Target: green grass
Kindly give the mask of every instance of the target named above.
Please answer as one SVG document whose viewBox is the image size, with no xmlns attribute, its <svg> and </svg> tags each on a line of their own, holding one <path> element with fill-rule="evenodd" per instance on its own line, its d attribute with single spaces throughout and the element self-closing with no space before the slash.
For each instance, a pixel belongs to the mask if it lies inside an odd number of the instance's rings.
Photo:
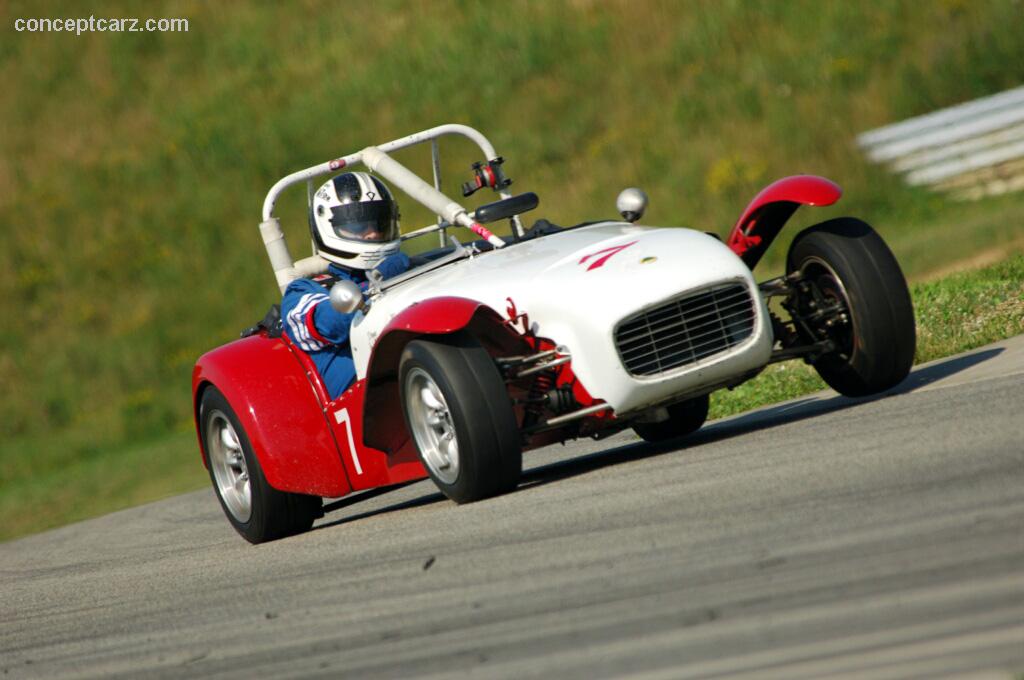
<svg viewBox="0 0 1024 680">
<path fill-rule="evenodd" d="M 29 474 L 23 469 L 11 470 L 5 460 L 4 471 L 4 490 L 0 497 L 0 512 L 4 518 L 0 531 L 0 541 L 54 527 L 199 488 L 210 482 L 201 461 L 195 433 L 174 433 L 120 448 L 98 449 L 89 455 L 77 455 L 59 463 L 34 467 Z M 17 460 L 34 459 L 40 449 L 28 441 Z"/>
<path fill-rule="evenodd" d="M 21 455 L 4 460 L 5 491 L 0 497 L 0 513 L 6 520 L 0 527 L 0 541 L 144 502 L 206 486 L 210 482 L 200 461 L 194 432 L 186 431 L 119 449 L 91 448 L 88 456 L 73 455 L 60 462 L 33 456 L 32 444 Z M 911 286 L 918 329 L 918 348 L 915 364 L 958 353 L 1024 332 L 1024 256 L 1019 255 L 984 269 L 955 274 L 937 281 Z M 731 391 L 717 391 L 712 397 L 711 418 L 721 418 L 827 388 L 811 367 L 794 360 L 772 366 L 756 378 Z M 76 451 L 75 442 L 61 441 L 68 451 Z"/>
<path fill-rule="evenodd" d="M 786 239 L 811 222 L 849 213 L 875 223 L 912 279 L 1024 236 L 1024 209 L 1018 195 L 964 205 L 905 185 L 865 160 L 853 141 L 857 132 L 1024 83 L 1024 42 L 1019 39 L 1019 5 L 1013 0 L 916 3 L 795 1 L 663 3 L 656 0 L 483 3 L 457 2 L 299 3 L 171 1 L 147 3 L 0 2 L 0 81 L 7 96 L 0 98 L 0 319 L 0 506 L 11 507 L 22 479 L 117 457 L 190 428 L 189 379 L 194 359 L 260 318 L 277 293 L 256 228 L 265 190 L 285 172 L 439 123 L 457 121 L 480 127 L 504 156 L 516 190 L 536 190 L 543 203 L 533 215 L 564 224 L 614 215 L 614 195 L 626 185 L 642 186 L 651 197 L 649 224 L 689 226 L 725 234 L 749 198 L 775 177 L 804 172 L 828 175 L 846 190 L 836 207 L 800 210 L 764 263 L 766 275 L 780 266 Z M 14 18 L 87 16 L 188 17 L 189 33 L 15 33 Z M 295 255 L 306 242 L 301 191 L 294 191 L 278 205 Z M 443 145 L 447 191 L 454 192 L 477 155 L 464 143 Z M 406 199 L 401 206 L 406 229 L 429 223 L 432 217 Z M 429 174 L 426 155 L 408 152 L 400 159 Z"/>
</svg>

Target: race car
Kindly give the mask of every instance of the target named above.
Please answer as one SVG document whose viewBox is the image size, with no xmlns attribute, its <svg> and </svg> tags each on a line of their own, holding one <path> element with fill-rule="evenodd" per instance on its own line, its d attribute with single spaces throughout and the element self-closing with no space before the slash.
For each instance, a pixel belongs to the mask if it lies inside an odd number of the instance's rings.
<svg viewBox="0 0 1024 680">
<path fill-rule="evenodd" d="M 307 531 L 324 512 L 324 500 L 389 488 L 430 477 L 444 496 L 461 504 L 512 491 L 521 476 L 523 451 L 580 437 L 602 438 L 629 428 L 648 442 L 683 437 L 699 429 L 707 418 L 710 392 L 747 382 L 772 362 L 800 359 L 813 365 L 826 383 L 845 396 L 871 395 L 891 388 L 907 376 L 915 353 L 915 322 L 907 285 L 894 255 L 869 224 L 851 217 L 832 219 L 804 229 L 791 241 L 784 275 L 757 283 L 752 271 L 791 215 L 802 205 L 827 206 L 839 200 L 842 190 L 828 179 L 806 175 L 786 177 L 767 186 L 747 206 L 725 241 L 701 230 L 639 226 L 648 199 L 640 189 L 628 188 L 616 200 L 621 218 L 561 227 L 540 218 L 527 230 L 520 216 L 540 205 L 535 193 L 511 194 L 502 158 L 479 130 L 450 123 L 330 160 L 284 177 L 266 195 L 260 229 L 278 285 L 325 272 L 328 263 L 316 254 L 294 262 L 273 207 L 285 188 L 306 183 L 310 198 L 315 178 L 363 165 L 437 215 L 437 222 L 403 235 L 403 240 L 438 238 L 440 246 L 414 254 L 409 271 L 388 281 L 371 275 L 368 291 L 342 280 L 329 291 L 333 307 L 356 315 L 349 336 L 358 379 L 341 395 L 331 399 L 311 359 L 284 334 L 275 308 L 243 337 L 202 355 L 193 371 L 193 404 L 202 458 L 227 518 L 244 539 L 257 543 Z M 464 198 L 478 190 L 494 190 L 498 200 L 471 210 L 442 193 L 438 140 L 452 134 L 470 139 L 483 154 L 463 188 Z M 431 146 L 433 184 L 413 173 L 389 154 L 421 143 Z M 452 232 L 468 229 L 474 236 L 462 243 Z M 495 224 L 509 225 L 503 236 L 491 231 Z"/>
</svg>

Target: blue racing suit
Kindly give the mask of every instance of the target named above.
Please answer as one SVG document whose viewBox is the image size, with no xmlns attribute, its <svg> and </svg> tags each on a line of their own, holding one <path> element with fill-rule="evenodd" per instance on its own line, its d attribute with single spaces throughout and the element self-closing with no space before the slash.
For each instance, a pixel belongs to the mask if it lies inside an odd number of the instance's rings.
<svg viewBox="0 0 1024 680">
<path fill-rule="evenodd" d="M 287 285 L 280 308 L 284 331 L 293 342 L 310 356 L 317 368 L 332 400 L 340 396 L 355 379 L 355 370 L 349 338 L 349 329 L 355 315 L 340 313 L 331 306 L 328 297 L 328 290 L 322 285 L 311 279 L 298 279 Z M 401 274 L 409 268 L 409 258 L 400 252 L 384 259 L 376 268 L 385 279 Z M 365 290 L 367 286 L 366 271 L 345 268 L 331 263 L 329 271 L 332 276 L 353 281 Z"/>
</svg>

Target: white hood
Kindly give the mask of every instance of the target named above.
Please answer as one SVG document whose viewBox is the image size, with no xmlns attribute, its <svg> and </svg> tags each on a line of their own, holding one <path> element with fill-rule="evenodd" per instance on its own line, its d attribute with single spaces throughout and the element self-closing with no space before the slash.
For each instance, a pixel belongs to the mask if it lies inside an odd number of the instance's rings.
<svg viewBox="0 0 1024 680">
<path fill-rule="evenodd" d="M 685 374 L 694 385 L 709 384 L 766 363 L 772 343 L 765 324 L 766 312 L 749 269 L 731 250 L 713 236 L 695 230 L 642 227 L 622 222 L 606 222 L 558 233 L 484 253 L 415 278 L 386 291 L 353 330 L 352 335 L 357 374 L 365 377 L 371 344 L 393 316 L 411 304 L 428 298 L 449 295 L 479 300 L 505 318 L 510 297 L 519 313 L 527 313 L 535 333 L 569 349 L 575 374 L 594 397 L 604 399 L 620 412 L 654 403 L 679 390 L 678 378 Z M 679 294 L 723 281 L 743 281 L 759 304 L 754 334 L 742 347 L 757 346 L 746 370 L 731 362 L 727 370 L 716 370 L 716 360 L 652 378 L 638 378 L 627 374 L 614 346 L 612 332 L 622 319 Z"/>
</svg>

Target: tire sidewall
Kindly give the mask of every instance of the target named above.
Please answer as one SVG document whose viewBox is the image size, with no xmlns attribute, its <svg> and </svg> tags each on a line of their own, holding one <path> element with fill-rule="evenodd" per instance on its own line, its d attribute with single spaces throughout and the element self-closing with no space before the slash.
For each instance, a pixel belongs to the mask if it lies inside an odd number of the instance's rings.
<svg viewBox="0 0 1024 680">
<path fill-rule="evenodd" d="M 403 350 L 399 365 L 399 394 L 407 431 L 429 476 L 447 497 L 458 503 L 470 502 L 509 491 L 518 483 L 522 462 L 518 428 L 510 403 L 498 403 L 509 399 L 504 382 L 486 351 L 471 336 L 457 335 L 413 340 Z M 413 434 L 414 430 L 405 389 L 407 377 L 415 367 L 425 371 L 441 391 L 451 415 L 459 450 L 459 472 L 454 482 L 447 483 L 437 477 L 425 461 Z"/>
<path fill-rule="evenodd" d="M 787 259 L 787 272 L 802 270 L 815 260 L 833 275 L 845 299 L 851 326 L 852 348 L 847 359 L 831 353 L 820 358 L 814 365 L 823 379 L 838 392 L 852 396 L 862 396 L 887 389 L 905 378 L 912 362 L 915 340 L 912 306 L 905 280 L 893 255 L 879 235 L 866 223 L 850 218 L 840 218 L 816 225 L 800 233 L 793 241 Z"/>
<path fill-rule="evenodd" d="M 239 534 L 251 542 L 260 542 L 263 538 L 268 518 L 266 504 L 267 484 L 247 433 L 239 421 L 234 411 L 220 391 L 211 386 L 204 391 L 201 401 L 200 412 L 201 432 L 204 458 L 217 499 L 229 521 Z M 208 436 L 211 418 L 215 412 L 220 412 L 226 417 L 234 428 L 240 443 L 250 479 L 251 511 L 249 519 L 244 522 L 239 521 L 230 510 L 221 494 L 209 456 Z"/>
<path fill-rule="evenodd" d="M 413 341 L 406 347 L 400 366 L 400 391 L 403 413 L 407 427 L 421 461 L 431 479 L 449 497 L 462 495 L 469 479 L 478 474 L 471 456 L 464 455 L 469 439 L 468 419 L 460 399 L 446 372 L 431 353 L 425 350 L 421 342 Z M 407 376 L 415 368 L 419 368 L 427 373 L 440 390 L 451 415 L 459 448 L 459 472 L 454 482 L 448 484 L 436 476 L 430 465 L 425 461 L 413 436 L 413 426 L 405 393 Z"/>
</svg>

